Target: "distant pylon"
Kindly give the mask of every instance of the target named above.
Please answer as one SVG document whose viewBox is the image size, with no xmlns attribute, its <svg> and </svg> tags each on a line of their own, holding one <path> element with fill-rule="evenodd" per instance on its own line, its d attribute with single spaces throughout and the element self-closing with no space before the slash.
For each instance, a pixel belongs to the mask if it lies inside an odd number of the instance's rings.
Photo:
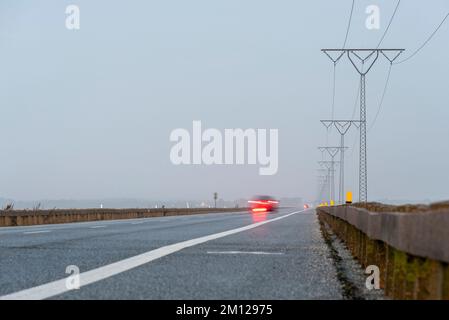
<svg viewBox="0 0 449 320">
<path fill-rule="evenodd" d="M 330 170 L 328 169 L 317 169 L 317 172 L 321 175 L 317 176 L 318 182 L 318 191 L 317 198 L 320 202 L 324 202 L 325 200 L 330 198 L 330 189 L 328 188 L 330 184 Z"/>
<path fill-rule="evenodd" d="M 335 194 L 335 185 L 334 181 L 335 171 L 335 164 L 339 163 L 339 161 L 335 161 L 334 159 L 337 153 L 338 153 L 339 147 L 319 147 L 320 151 L 323 148 L 330 149 L 328 150 L 333 149 L 332 151 L 328 151 L 331 156 L 331 160 L 329 161 L 317 161 L 320 165 L 328 170 L 329 180 L 329 200 L 334 200 Z M 335 153 L 335 149 L 337 150 Z"/>
<path fill-rule="evenodd" d="M 335 68 L 336 61 L 340 60 L 344 53 L 346 53 L 348 58 L 356 70 L 360 75 L 360 143 L 359 166 L 359 202 L 367 202 L 367 154 L 366 131 L 366 91 L 365 76 L 371 69 L 381 54 L 392 64 L 405 49 L 379 49 L 321 49 L 331 60 Z M 368 68 L 364 69 L 365 64 L 373 55 L 374 57 L 368 64 Z M 360 68 L 354 61 L 354 57 L 358 59 L 361 64 Z M 336 57 L 332 56 L 332 52 L 336 54 Z M 363 58 L 363 53 L 367 54 Z"/>
<path fill-rule="evenodd" d="M 340 141 L 341 139 L 340 148 L 340 164 L 339 187 L 339 204 L 344 204 L 344 190 L 345 186 L 344 181 L 344 171 L 345 165 L 344 167 L 345 156 L 344 158 L 345 150 L 345 146 L 344 137 L 352 125 L 356 126 L 358 129 L 360 126 L 360 120 L 321 120 L 321 122 L 328 130 L 333 124 L 340 134 Z"/>
</svg>

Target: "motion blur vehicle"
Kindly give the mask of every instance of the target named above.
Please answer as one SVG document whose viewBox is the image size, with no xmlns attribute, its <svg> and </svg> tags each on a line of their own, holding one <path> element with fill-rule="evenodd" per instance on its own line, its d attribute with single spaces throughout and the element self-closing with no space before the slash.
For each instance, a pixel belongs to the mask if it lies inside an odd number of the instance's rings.
<svg viewBox="0 0 449 320">
<path fill-rule="evenodd" d="M 253 212 L 273 212 L 277 211 L 278 207 L 279 201 L 270 196 L 256 196 L 249 200 L 248 202 L 250 211 Z"/>
</svg>

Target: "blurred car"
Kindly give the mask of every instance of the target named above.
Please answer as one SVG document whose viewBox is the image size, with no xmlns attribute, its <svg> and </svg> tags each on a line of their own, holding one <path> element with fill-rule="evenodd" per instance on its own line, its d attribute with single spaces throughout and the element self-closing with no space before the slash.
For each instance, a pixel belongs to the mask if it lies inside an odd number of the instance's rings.
<svg viewBox="0 0 449 320">
<path fill-rule="evenodd" d="M 256 196 L 249 200 L 248 202 L 249 208 L 251 212 L 273 212 L 277 210 L 278 208 L 279 201 L 270 196 Z"/>
</svg>

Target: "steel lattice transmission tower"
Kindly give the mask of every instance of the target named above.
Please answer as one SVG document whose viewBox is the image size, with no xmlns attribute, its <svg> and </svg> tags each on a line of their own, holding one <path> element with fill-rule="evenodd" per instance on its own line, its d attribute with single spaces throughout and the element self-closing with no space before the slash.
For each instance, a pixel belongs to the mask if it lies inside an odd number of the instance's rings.
<svg viewBox="0 0 449 320">
<path fill-rule="evenodd" d="M 359 202 L 367 202 L 367 150 L 366 127 L 366 86 L 365 79 L 366 75 L 371 69 L 381 54 L 392 64 L 405 49 L 321 49 L 331 60 L 334 64 L 346 53 L 348 58 L 360 76 L 360 143 L 359 166 Z M 360 66 L 354 61 L 355 57 L 361 64 Z M 332 54 L 336 54 L 337 58 L 334 58 Z M 366 62 L 368 66 L 364 69 Z"/>
<path fill-rule="evenodd" d="M 344 192 L 345 188 L 344 179 L 344 171 L 345 165 L 344 167 L 345 155 L 344 157 L 345 151 L 345 142 L 344 137 L 352 125 L 358 128 L 360 127 L 360 120 L 321 120 L 321 122 L 328 130 L 333 124 L 337 130 L 340 134 L 340 162 L 339 185 L 339 203 L 343 205 L 344 199 Z"/>
<path fill-rule="evenodd" d="M 331 161 L 317 161 L 320 165 L 328 170 L 329 180 L 328 178 L 329 186 L 329 200 L 334 200 L 335 196 L 335 164 L 339 163 L 339 161 L 335 161 L 334 159 L 337 154 L 339 150 L 339 147 L 318 147 L 318 149 L 323 150 L 327 150 L 327 151 L 331 157 Z"/>
<path fill-rule="evenodd" d="M 328 184 L 328 174 L 327 176 L 328 170 L 322 169 L 325 173 L 324 175 L 318 175 L 317 178 L 318 186 L 317 195 L 317 199 L 318 203 L 321 203 L 325 199 L 326 187 Z"/>
<path fill-rule="evenodd" d="M 323 183 L 321 192 L 322 194 L 322 198 L 327 198 L 327 201 L 330 201 L 331 197 L 331 176 L 333 173 L 333 168 L 335 164 L 334 162 L 330 161 L 326 161 L 322 160 L 324 161 L 318 161 L 318 163 L 323 169 L 326 173 L 325 177 L 326 177 Z"/>
<path fill-rule="evenodd" d="M 328 169 L 317 169 L 317 170 L 320 175 L 317 176 L 318 182 L 318 194 L 317 201 L 318 199 L 320 204 L 321 203 L 325 202 L 325 199 L 330 199 L 330 192 L 329 188 L 330 184 L 330 170 Z"/>
</svg>

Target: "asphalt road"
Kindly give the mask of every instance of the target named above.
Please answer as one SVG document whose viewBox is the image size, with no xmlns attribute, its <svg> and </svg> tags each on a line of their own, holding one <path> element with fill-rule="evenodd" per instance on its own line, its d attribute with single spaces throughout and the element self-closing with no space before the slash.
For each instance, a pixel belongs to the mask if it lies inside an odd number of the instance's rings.
<svg viewBox="0 0 449 320">
<path fill-rule="evenodd" d="M 321 235 L 314 210 L 283 209 L 274 214 L 224 213 L 126 220 L 104 221 L 66 224 L 0 228 L 0 299 L 227 299 L 342 299 L 342 290 L 329 251 Z M 77 290 L 68 289 L 66 269 L 68 265 L 76 265 L 80 271 L 81 288 Z"/>
</svg>

